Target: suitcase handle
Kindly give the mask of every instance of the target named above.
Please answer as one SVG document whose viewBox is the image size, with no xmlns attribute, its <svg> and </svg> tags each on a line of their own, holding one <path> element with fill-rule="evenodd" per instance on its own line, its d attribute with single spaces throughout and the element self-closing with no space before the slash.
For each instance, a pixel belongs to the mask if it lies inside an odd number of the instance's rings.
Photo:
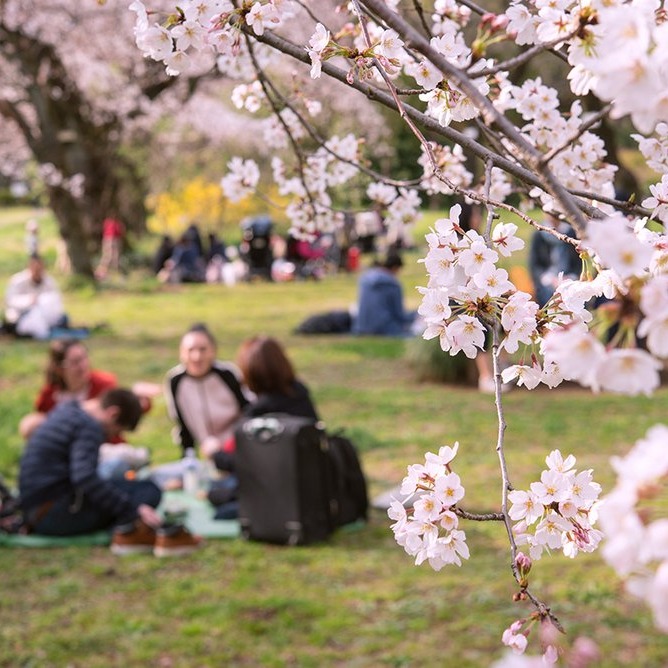
<svg viewBox="0 0 668 668">
<path fill-rule="evenodd" d="M 285 428 L 283 424 L 277 418 L 271 417 L 259 417 L 248 421 L 243 424 L 243 430 L 246 435 L 261 442 L 266 443 L 276 438 L 281 435 Z"/>
</svg>

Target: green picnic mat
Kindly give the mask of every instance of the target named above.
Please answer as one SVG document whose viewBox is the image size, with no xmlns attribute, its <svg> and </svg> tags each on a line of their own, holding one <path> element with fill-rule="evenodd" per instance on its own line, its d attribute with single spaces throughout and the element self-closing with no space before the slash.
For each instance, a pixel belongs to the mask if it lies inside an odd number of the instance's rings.
<svg viewBox="0 0 668 668">
<path fill-rule="evenodd" d="M 0 546 L 15 547 L 44 548 L 74 546 L 102 546 L 110 544 L 110 532 L 105 530 L 83 535 L 65 537 L 47 536 L 36 534 L 21 535 L 19 534 L 4 534 L 0 533 Z"/>
<path fill-rule="evenodd" d="M 169 491 L 164 493 L 161 504 L 158 508 L 158 512 L 163 512 L 167 509 L 181 508 L 187 510 L 186 525 L 192 533 L 208 538 L 237 538 L 240 534 L 240 528 L 238 520 L 213 520 L 214 508 L 206 500 L 194 498 L 180 491 Z M 90 546 L 102 546 L 110 544 L 111 535 L 109 531 L 100 531 L 94 533 L 68 537 L 58 537 L 35 534 L 21 535 L 0 533 L 0 546 L 17 547 L 39 547 Z"/>
<path fill-rule="evenodd" d="M 193 497 L 179 490 L 165 492 L 158 510 L 160 512 L 177 507 L 185 508 L 188 512 L 185 524 L 192 533 L 208 538 L 237 538 L 241 534 L 239 520 L 213 520 L 215 509 L 207 500 Z"/>
</svg>

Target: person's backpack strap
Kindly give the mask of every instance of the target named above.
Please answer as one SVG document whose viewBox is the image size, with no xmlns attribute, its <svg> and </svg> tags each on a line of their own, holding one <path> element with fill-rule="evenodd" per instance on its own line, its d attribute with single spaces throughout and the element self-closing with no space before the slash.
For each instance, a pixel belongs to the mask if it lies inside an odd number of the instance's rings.
<svg viewBox="0 0 668 668">
<path fill-rule="evenodd" d="M 369 502 L 366 479 L 360 461 L 357 450 L 352 441 L 340 432 L 328 434 L 328 452 L 332 466 L 334 479 L 334 490 L 337 500 L 338 511 L 335 520 L 335 525 L 340 526 L 367 519 Z"/>
</svg>

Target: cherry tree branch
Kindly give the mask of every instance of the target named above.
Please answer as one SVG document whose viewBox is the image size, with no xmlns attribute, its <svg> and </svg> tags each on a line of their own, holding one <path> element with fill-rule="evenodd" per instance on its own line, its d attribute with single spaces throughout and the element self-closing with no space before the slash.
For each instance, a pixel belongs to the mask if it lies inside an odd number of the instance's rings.
<svg viewBox="0 0 668 668">
<path fill-rule="evenodd" d="M 477 77 L 491 76 L 501 71 L 509 71 L 527 63 L 541 53 L 547 51 L 554 53 L 559 53 L 554 51 L 553 47 L 574 36 L 577 31 L 573 31 L 572 33 L 549 42 L 538 44 L 509 59 L 487 68 L 471 72 L 471 67 L 468 68 L 467 73 L 473 74 Z"/>
<path fill-rule="evenodd" d="M 408 118 L 419 124 L 431 133 L 445 138 L 463 147 L 482 160 L 492 159 L 495 166 L 528 185 L 544 188 L 545 184 L 537 177 L 534 171 L 526 168 L 514 161 L 497 154 L 468 136 L 450 127 L 442 126 L 434 119 L 410 105 L 403 105 L 403 110 Z M 347 82 L 347 72 L 329 62 L 322 62 L 322 72 L 345 85 L 354 88 L 371 100 L 379 103 L 393 110 L 397 109 L 396 102 L 392 95 L 368 83 L 355 80 Z M 255 35 L 245 26 L 241 26 L 242 31 L 250 33 L 256 40 L 310 66 L 310 58 L 304 49 L 268 30 L 262 35 Z M 585 201 L 578 199 L 575 204 L 588 216 L 594 218 L 605 217 L 602 212 Z M 589 199 L 597 199 L 595 195 L 587 193 Z"/>
<path fill-rule="evenodd" d="M 485 96 L 480 93 L 475 85 L 464 72 L 450 63 L 442 54 L 438 53 L 422 35 L 397 14 L 390 10 L 382 0 L 359 0 L 362 4 L 376 13 L 407 42 L 436 66 L 439 70 L 456 84 L 480 112 L 487 123 L 497 125 L 501 131 L 516 148 L 518 160 L 537 172 L 545 189 L 554 196 L 564 209 L 571 223 L 579 235 L 583 235 L 586 227 L 586 221 L 575 200 L 546 165 L 541 163 L 541 153 L 525 139 L 516 127 L 504 115 L 499 112 Z"/>
<path fill-rule="evenodd" d="M 452 511 L 456 515 L 464 519 L 472 521 L 504 521 L 504 517 L 502 513 L 493 512 L 479 513 L 473 513 L 465 510 L 458 506 L 453 506 Z"/>
</svg>

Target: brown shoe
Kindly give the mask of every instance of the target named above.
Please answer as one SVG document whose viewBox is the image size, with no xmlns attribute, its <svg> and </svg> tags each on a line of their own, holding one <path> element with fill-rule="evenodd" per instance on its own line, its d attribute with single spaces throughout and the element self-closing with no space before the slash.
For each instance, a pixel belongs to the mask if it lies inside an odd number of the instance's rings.
<svg viewBox="0 0 668 668">
<path fill-rule="evenodd" d="M 149 553 L 153 551 L 156 539 L 156 531 L 144 523 L 141 519 L 137 519 L 135 522 L 117 527 L 114 531 L 111 544 L 111 553 L 118 555 L 122 555 L 144 553 Z"/>
<path fill-rule="evenodd" d="M 189 554 L 198 549 L 202 543 L 202 537 L 191 534 L 183 525 L 178 524 L 164 526 L 158 529 L 155 541 L 153 552 L 156 557 L 179 556 Z"/>
</svg>

